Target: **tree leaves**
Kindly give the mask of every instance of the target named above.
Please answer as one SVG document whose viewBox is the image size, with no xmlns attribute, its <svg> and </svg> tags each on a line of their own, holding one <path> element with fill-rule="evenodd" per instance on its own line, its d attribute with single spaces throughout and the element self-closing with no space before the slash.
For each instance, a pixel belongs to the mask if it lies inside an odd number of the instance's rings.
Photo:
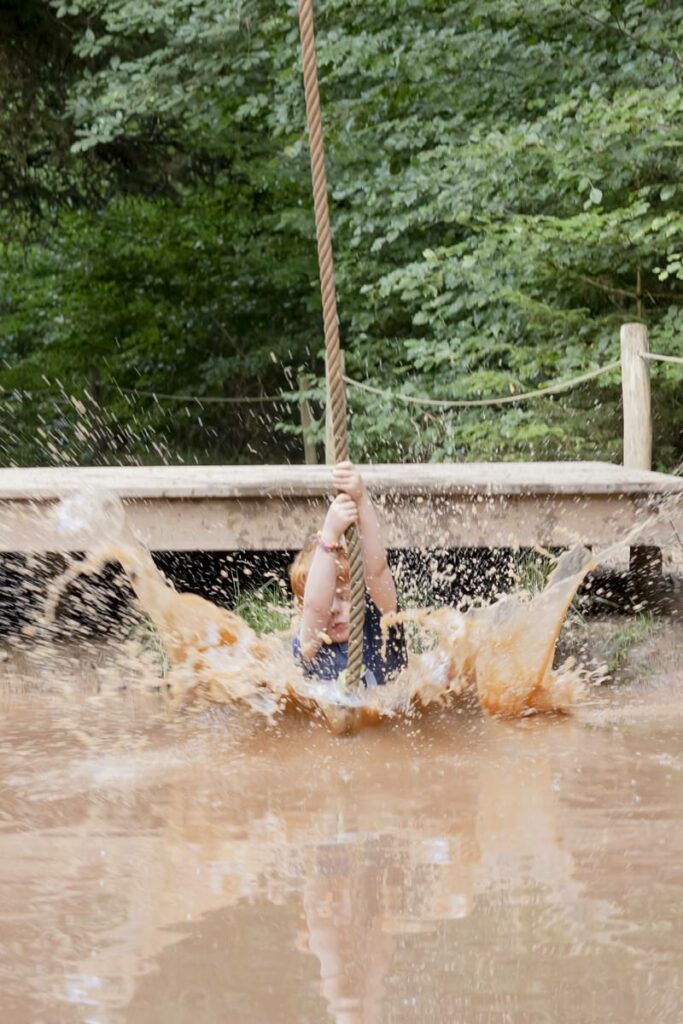
<svg viewBox="0 0 683 1024">
<path fill-rule="evenodd" d="M 349 374 L 372 383 L 439 398 L 479 397 L 527 390 L 616 358 L 620 323 L 643 315 L 650 329 L 653 349 L 675 351 L 681 307 L 681 178 L 683 9 L 660 0 L 592 4 L 551 0 L 394 0 L 378 6 L 357 0 L 316 0 L 319 60 L 342 330 Z M 63 373 L 83 382 L 89 345 L 107 350 L 112 376 L 173 390 L 289 387 L 284 368 L 322 374 L 322 339 L 295 3 L 242 0 L 54 0 L 53 9 L 73 28 L 72 55 L 58 130 L 69 133 L 73 157 L 85 180 L 97 168 L 102 217 L 76 215 L 57 188 L 44 243 L 23 266 L 18 254 L 6 263 L 5 335 L 12 340 L 11 374 L 50 355 Z M 617 380 L 602 380 L 557 399 L 494 411 L 465 411 L 431 418 L 404 405 L 351 399 L 355 455 L 369 458 L 619 457 L 620 394 Z M 669 369 L 653 372 L 659 420 L 655 452 L 661 466 L 681 458 L 681 381 Z M 55 268 L 49 296 L 36 284 L 46 263 Z M 216 351 L 216 337 L 234 338 L 227 351 Z M 224 458 L 243 456 L 226 441 Z"/>
</svg>

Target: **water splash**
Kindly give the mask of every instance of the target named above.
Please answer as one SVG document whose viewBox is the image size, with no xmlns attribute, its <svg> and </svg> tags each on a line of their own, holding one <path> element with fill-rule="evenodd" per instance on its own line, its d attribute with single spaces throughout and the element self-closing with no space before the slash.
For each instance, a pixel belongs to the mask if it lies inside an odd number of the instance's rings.
<svg viewBox="0 0 683 1024">
<path fill-rule="evenodd" d="M 584 691 L 582 673 L 569 663 L 555 671 L 552 666 L 556 643 L 564 618 L 581 581 L 594 564 L 591 554 L 582 547 L 563 554 L 543 591 L 533 597 L 519 592 L 489 605 L 463 613 L 450 608 L 412 610 L 386 617 L 386 624 L 399 620 L 415 624 L 426 650 L 410 653 L 408 667 L 394 684 L 348 694 L 334 681 L 307 680 L 293 662 L 289 635 L 258 636 L 238 615 L 196 594 L 177 592 L 127 525 L 121 501 L 101 491 L 66 497 L 55 509 L 56 528 L 88 553 L 85 560 L 73 564 L 52 589 L 47 608 L 52 618 L 64 586 L 82 573 L 95 573 L 111 562 L 121 563 L 140 605 L 157 631 L 170 667 L 165 681 L 174 704 L 194 711 L 213 704 L 239 706 L 271 718 L 294 709 L 322 717 L 336 733 L 354 731 L 358 726 L 475 696 L 487 714 L 512 717 L 543 711 L 567 711 L 580 700 Z"/>
</svg>

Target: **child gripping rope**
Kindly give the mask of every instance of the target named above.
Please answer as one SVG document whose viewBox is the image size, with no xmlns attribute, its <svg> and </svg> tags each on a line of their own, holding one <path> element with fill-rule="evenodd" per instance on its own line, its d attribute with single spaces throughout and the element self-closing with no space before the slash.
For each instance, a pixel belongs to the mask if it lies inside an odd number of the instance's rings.
<svg viewBox="0 0 683 1024">
<path fill-rule="evenodd" d="M 398 611 L 396 587 L 387 559 L 377 515 L 358 468 L 348 461 L 337 463 L 332 470 L 334 486 L 338 493 L 330 505 L 320 532 L 307 543 L 290 568 L 291 585 L 302 613 L 300 626 L 293 641 L 293 654 L 307 677 L 326 680 L 339 679 L 343 682 L 347 664 L 350 611 L 350 575 L 348 559 L 344 545 L 344 533 L 351 524 L 356 523 L 359 531 L 363 558 L 366 592 L 362 679 L 364 686 L 382 685 L 397 675 L 408 663 L 403 625 L 395 624 L 382 632 L 381 616 Z"/>
</svg>

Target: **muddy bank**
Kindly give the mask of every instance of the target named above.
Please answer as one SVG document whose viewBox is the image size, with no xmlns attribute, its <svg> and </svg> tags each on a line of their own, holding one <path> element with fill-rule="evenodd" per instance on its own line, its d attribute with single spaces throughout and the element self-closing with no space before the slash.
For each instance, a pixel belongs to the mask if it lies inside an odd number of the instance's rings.
<svg viewBox="0 0 683 1024">
<path fill-rule="evenodd" d="M 654 616 L 648 612 L 634 615 L 609 614 L 586 619 L 577 614 L 571 615 L 560 637 L 557 654 L 558 659 L 571 657 L 606 667 L 606 683 L 632 683 L 658 679 L 675 678 L 683 663 L 683 616 L 676 614 Z"/>
</svg>

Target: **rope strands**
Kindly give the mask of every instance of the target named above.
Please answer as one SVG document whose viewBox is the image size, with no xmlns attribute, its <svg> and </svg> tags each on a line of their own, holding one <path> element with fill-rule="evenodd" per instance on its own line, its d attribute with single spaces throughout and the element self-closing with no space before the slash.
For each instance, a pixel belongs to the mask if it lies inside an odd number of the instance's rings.
<svg viewBox="0 0 683 1024">
<path fill-rule="evenodd" d="M 376 396 L 410 405 L 433 407 L 442 409 L 484 407 L 512 404 L 566 391 L 612 372 L 620 367 L 620 361 L 614 361 L 569 379 L 549 384 L 535 390 L 479 399 L 434 399 L 423 396 L 403 394 L 390 388 L 385 389 L 343 375 L 343 382 L 348 386 Z M 159 392 L 152 390 L 123 387 L 112 381 L 102 385 L 124 395 L 163 401 L 203 404 L 225 404 L 229 405 L 279 403 L 297 404 L 300 400 L 299 394 L 288 393 L 241 396 L 222 396 Z M 20 401 L 24 399 L 46 398 L 52 393 L 49 387 L 40 391 L 0 388 L 0 401 Z M 683 365 L 683 357 L 649 352 L 641 354 L 644 360 L 679 365 Z"/>
<path fill-rule="evenodd" d="M 659 354 L 650 352 L 642 354 L 640 357 L 648 361 L 653 361 L 674 364 L 683 365 L 683 357 Z"/>
<path fill-rule="evenodd" d="M 345 377 L 343 378 L 347 384 L 360 390 L 379 396 L 396 400 L 404 403 L 443 409 L 494 406 L 515 403 L 562 392 L 611 372 L 620 367 L 621 363 L 616 361 L 566 381 L 548 385 L 532 391 L 485 399 L 442 400 L 423 397 L 406 395 L 386 389 L 379 388 Z M 678 361 L 675 357 L 663 357 L 667 360 Z"/>
<path fill-rule="evenodd" d="M 609 373 L 620 367 L 620 361 L 615 361 L 569 379 L 545 385 L 538 389 L 501 396 L 478 399 L 433 399 L 422 396 L 406 395 L 391 389 L 384 389 L 343 375 L 343 380 L 346 385 L 371 394 L 409 404 L 432 406 L 444 409 L 493 406 L 514 403 L 561 392 Z M 158 392 L 150 390 L 121 387 L 113 381 L 110 386 L 122 394 L 168 401 L 194 402 L 200 404 L 230 404 L 295 403 L 300 402 L 300 396 L 285 392 L 275 395 L 245 396 L 211 396 Z M 682 357 L 660 355 L 648 352 L 643 358 L 665 362 L 683 363 Z M 0 388 L 0 395 L 8 392 Z"/>
<path fill-rule="evenodd" d="M 480 399 L 434 399 L 422 396 L 406 395 L 392 389 L 384 389 L 344 375 L 342 380 L 348 386 L 373 395 L 405 404 L 439 408 L 445 410 L 453 408 L 479 408 L 513 404 L 563 392 L 612 372 L 620 368 L 620 361 L 614 361 L 566 380 L 553 383 L 534 390 Z M 116 387 L 121 393 L 165 400 L 185 401 L 189 402 L 226 404 L 288 403 L 298 402 L 299 398 L 288 394 L 238 397 L 202 396 L 163 393 Z M 648 352 L 641 355 L 644 360 L 683 365 L 683 357 Z"/>
<path fill-rule="evenodd" d="M 298 0 L 299 23 L 302 53 L 303 73 L 309 141 L 311 171 L 323 314 L 326 360 L 326 377 L 328 400 L 330 404 L 334 462 L 348 458 L 348 444 L 346 414 L 346 396 L 344 383 L 336 299 L 332 247 L 319 94 L 312 0 Z M 346 535 L 351 578 L 351 610 L 346 683 L 352 688 L 360 687 L 362 666 L 365 593 L 362 552 L 357 527 L 351 526 Z"/>
<path fill-rule="evenodd" d="M 277 403 L 295 401 L 283 395 L 238 396 L 214 396 L 167 393 L 144 389 L 124 388 L 114 384 L 113 387 L 122 394 L 152 398 L 158 401 L 181 401 L 189 403 L 210 404 L 226 404 L 231 405 Z"/>
</svg>

